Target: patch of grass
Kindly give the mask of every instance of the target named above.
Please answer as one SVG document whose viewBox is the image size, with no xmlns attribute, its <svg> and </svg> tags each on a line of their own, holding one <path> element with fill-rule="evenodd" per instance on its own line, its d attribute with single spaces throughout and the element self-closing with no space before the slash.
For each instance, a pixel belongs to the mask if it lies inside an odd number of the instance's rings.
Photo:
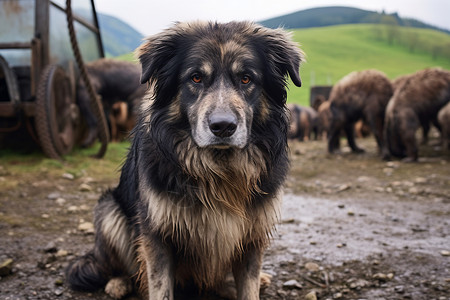
<svg viewBox="0 0 450 300">
<path fill-rule="evenodd" d="M 307 62 L 302 64 L 300 71 L 302 79 L 302 88 L 297 88 L 291 82 L 288 93 L 288 102 L 297 103 L 303 105 L 309 105 L 309 95 L 310 87 L 314 85 L 332 85 L 344 76 L 353 71 L 368 69 L 377 69 L 384 72 L 391 79 L 429 67 L 439 66 L 446 69 L 450 69 L 450 59 L 440 56 L 433 60 L 432 49 L 444 45 L 450 45 L 450 35 L 436 31 L 425 29 L 399 28 L 400 33 L 409 34 L 413 31 L 420 42 L 428 44 L 427 50 L 421 49 L 412 52 L 404 46 L 395 43 L 391 45 L 377 37 L 376 29 L 377 25 L 369 24 L 357 24 L 293 30 L 293 39 L 299 43 L 306 54 Z"/>
<path fill-rule="evenodd" d="M 93 157 L 97 152 L 101 143 L 97 143 L 92 147 L 87 149 L 75 148 L 70 154 L 65 156 L 63 161 L 59 161 L 46 158 L 43 153 L 37 152 L 28 155 L 16 154 L 8 150 L 4 150 L 0 151 L 0 165 L 4 172 L 6 179 L 0 186 L 6 185 L 8 181 L 8 174 L 14 175 L 19 174 L 38 176 L 59 176 L 64 173 L 69 173 L 77 177 L 85 176 L 83 174 L 89 174 L 89 176 L 103 178 L 107 179 L 118 178 L 118 174 L 129 148 L 129 142 L 124 142 L 120 143 L 112 143 L 108 144 L 108 149 L 103 159 L 98 159 Z"/>
</svg>

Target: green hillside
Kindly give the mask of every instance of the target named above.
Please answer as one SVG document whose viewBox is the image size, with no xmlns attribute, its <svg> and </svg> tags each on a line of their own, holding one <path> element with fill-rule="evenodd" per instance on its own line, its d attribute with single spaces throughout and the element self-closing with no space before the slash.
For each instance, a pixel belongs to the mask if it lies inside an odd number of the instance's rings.
<svg viewBox="0 0 450 300">
<path fill-rule="evenodd" d="M 396 27 L 396 37 L 390 45 L 385 36 L 388 29 L 385 25 L 363 24 L 357 25 L 344 25 L 325 27 L 293 30 L 293 37 L 301 46 L 307 57 L 307 62 L 303 64 L 300 70 L 303 84 L 301 89 L 291 85 L 288 94 L 288 102 L 293 102 L 305 105 L 309 105 L 309 90 L 312 85 L 325 85 L 334 84 L 345 75 L 353 71 L 373 68 L 383 71 L 391 79 L 403 74 L 411 73 L 420 69 L 428 67 L 439 66 L 446 69 L 450 69 L 450 35 L 435 30 L 400 27 Z M 416 46 L 408 46 L 408 39 L 412 39 L 410 44 Z"/>
<path fill-rule="evenodd" d="M 332 6 L 328 7 L 320 7 L 303 10 L 261 21 L 259 23 L 267 27 L 274 28 L 282 27 L 288 29 L 292 29 L 307 28 L 329 26 L 349 24 L 379 24 L 394 23 L 401 26 L 433 29 L 440 30 L 447 33 L 450 33 L 448 29 L 439 28 L 425 23 L 415 19 L 405 18 L 400 17 L 397 13 L 389 14 L 388 13 L 365 10 L 353 7 L 337 6 Z"/>
<path fill-rule="evenodd" d="M 98 13 L 98 17 L 100 29 L 101 30 L 102 40 L 106 56 L 113 57 L 118 56 L 135 50 L 139 45 L 144 36 L 126 23 L 115 17 L 106 14 Z"/>
</svg>

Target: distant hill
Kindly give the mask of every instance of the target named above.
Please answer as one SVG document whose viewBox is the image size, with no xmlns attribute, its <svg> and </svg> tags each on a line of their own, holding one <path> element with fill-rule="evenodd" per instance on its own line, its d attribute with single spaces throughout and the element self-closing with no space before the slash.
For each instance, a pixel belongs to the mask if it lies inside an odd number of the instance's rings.
<svg viewBox="0 0 450 300">
<path fill-rule="evenodd" d="M 115 17 L 106 14 L 98 13 L 98 19 L 104 48 L 106 56 L 113 57 L 129 53 L 135 50 L 140 44 L 144 36 L 132 27 L 126 23 Z"/>
<path fill-rule="evenodd" d="M 259 23 L 267 27 L 276 28 L 281 26 L 287 29 L 307 28 L 349 24 L 363 24 L 361 23 L 378 24 L 385 23 L 388 19 L 393 20 L 399 25 L 420 28 L 427 28 L 442 31 L 450 34 L 450 31 L 430 25 L 414 19 L 406 18 L 401 18 L 397 13 L 391 14 L 387 14 L 350 7 L 332 6 L 334 7 L 321 7 L 303 10 L 277 17 L 261 21 Z M 386 18 L 386 16 L 390 16 L 392 18 Z"/>
</svg>

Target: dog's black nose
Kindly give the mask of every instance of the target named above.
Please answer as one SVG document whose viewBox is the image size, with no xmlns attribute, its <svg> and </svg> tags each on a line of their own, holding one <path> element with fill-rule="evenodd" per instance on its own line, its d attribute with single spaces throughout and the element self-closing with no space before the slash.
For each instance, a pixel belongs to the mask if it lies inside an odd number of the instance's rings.
<svg viewBox="0 0 450 300">
<path fill-rule="evenodd" d="M 234 134 L 237 128 L 237 120 L 234 114 L 230 113 L 212 113 L 209 118 L 209 127 L 212 133 L 217 136 L 222 138 L 229 137 Z"/>
</svg>

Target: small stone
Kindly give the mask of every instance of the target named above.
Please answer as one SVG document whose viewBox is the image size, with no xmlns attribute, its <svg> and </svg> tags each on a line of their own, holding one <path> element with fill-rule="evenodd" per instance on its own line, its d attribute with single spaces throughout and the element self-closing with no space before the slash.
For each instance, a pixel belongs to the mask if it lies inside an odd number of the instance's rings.
<svg viewBox="0 0 450 300">
<path fill-rule="evenodd" d="M 336 292 L 333 296 L 333 299 L 341 299 L 343 296 L 343 294 L 339 292 L 337 294 Z"/>
<path fill-rule="evenodd" d="M 411 181 L 406 181 L 406 180 L 402 182 L 402 185 L 406 187 L 410 187 L 414 186 L 414 183 Z"/>
<path fill-rule="evenodd" d="M 94 227 L 93 223 L 89 222 L 84 222 L 80 224 L 79 223 L 78 230 L 88 234 L 93 233 L 94 233 Z"/>
<path fill-rule="evenodd" d="M 317 242 L 315 241 L 310 241 L 310 243 L 309 241 L 310 245 L 317 245 Z"/>
<path fill-rule="evenodd" d="M 348 190 L 352 187 L 351 186 L 347 184 L 343 184 L 341 185 L 337 188 L 337 192 L 340 192 Z"/>
<path fill-rule="evenodd" d="M 370 178 L 366 176 L 360 176 L 355 180 L 358 182 L 362 183 L 369 182 L 370 180 Z"/>
<path fill-rule="evenodd" d="M 47 214 L 43 214 L 40 216 L 44 219 L 48 219 L 51 217 Z"/>
<path fill-rule="evenodd" d="M 375 192 L 377 192 L 381 193 L 385 191 L 386 190 L 382 187 L 375 187 L 374 191 L 375 189 Z"/>
<path fill-rule="evenodd" d="M 59 297 L 60 296 L 63 294 L 64 290 L 60 288 L 59 288 L 54 291 L 55 295 Z"/>
<path fill-rule="evenodd" d="M 348 211 L 347 214 L 349 216 L 353 216 L 356 214 L 352 211 Z"/>
<path fill-rule="evenodd" d="M 69 180 L 73 180 L 75 178 L 73 174 L 68 173 L 64 173 L 62 176 L 63 178 Z"/>
<path fill-rule="evenodd" d="M 315 291 L 313 291 L 309 292 L 309 293 L 305 295 L 304 299 L 307 300 L 317 300 L 317 296 Z"/>
<path fill-rule="evenodd" d="M 56 192 L 52 192 L 54 193 L 51 193 L 46 197 L 50 200 L 54 200 L 60 197 L 60 193 Z"/>
<path fill-rule="evenodd" d="M 67 201 L 63 198 L 60 197 L 56 199 L 55 202 L 59 205 L 61 206 L 65 204 L 66 202 Z"/>
<path fill-rule="evenodd" d="M 408 191 L 410 194 L 417 195 L 421 193 L 421 190 L 419 188 L 415 187 L 410 187 Z"/>
<path fill-rule="evenodd" d="M 79 186 L 79 190 L 83 192 L 88 192 L 92 191 L 92 187 L 89 185 L 85 183 L 83 183 Z"/>
<path fill-rule="evenodd" d="M 91 207 L 87 205 L 83 204 L 81 205 L 80 205 L 79 209 L 82 211 L 90 211 L 91 209 Z"/>
<path fill-rule="evenodd" d="M 285 288 L 292 289 L 302 289 L 302 285 L 296 280 L 292 279 L 294 280 L 290 280 L 283 283 L 283 287 Z"/>
<path fill-rule="evenodd" d="M 346 243 L 340 243 L 336 245 L 337 248 L 341 248 L 346 247 Z"/>
<path fill-rule="evenodd" d="M 11 259 L 5 259 L 0 265 L 0 277 L 6 276 L 10 274 L 11 274 L 12 270 L 13 260 Z"/>
<path fill-rule="evenodd" d="M 61 278 L 59 278 L 55 280 L 54 284 L 57 286 L 62 286 L 64 284 L 64 280 Z"/>
<path fill-rule="evenodd" d="M 443 256 L 450 256 L 450 251 L 445 250 L 441 250 L 443 251 L 440 251 L 440 254 Z"/>
<path fill-rule="evenodd" d="M 320 268 L 318 264 L 311 262 L 307 262 L 309 263 L 306 263 L 304 267 L 309 271 L 312 272 L 316 272 L 320 270 Z"/>
<path fill-rule="evenodd" d="M 393 274 L 391 273 L 387 275 L 383 273 L 377 273 L 372 276 L 375 279 L 382 281 L 387 281 L 393 278 Z"/>
<path fill-rule="evenodd" d="M 419 177 L 415 178 L 414 182 L 419 184 L 423 184 L 427 183 L 427 179 L 423 177 Z"/>
<path fill-rule="evenodd" d="M 354 289 L 359 290 L 365 287 L 371 284 L 367 281 L 362 279 L 353 279 L 349 281 L 349 285 L 350 289 Z"/>
<path fill-rule="evenodd" d="M 56 253 L 56 255 L 55 253 L 56 257 L 66 257 L 68 255 L 68 251 L 66 250 L 59 249 Z"/>
<path fill-rule="evenodd" d="M 56 245 L 55 242 L 52 241 L 50 242 L 45 246 L 43 250 L 45 251 L 43 252 L 50 253 L 56 253 L 57 251 L 58 250 Z"/>
<path fill-rule="evenodd" d="M 388 168 L 393 168 L 395 169 L 399 167 L 399 163 L 398 162 L 394 162 L 390 161 L 391 162 L 387 162 L 386 165 Z"/>
<path fill-rule="evenodd" d="M 399 286 L 395 286 L 394 289 L 395 292 L 398 293 L 404 293 L 404 286 L 400 285 Z"/>
<path fill-rule="evenodd" d="M 69 206 L 67 209 L 67 211 L 71 213 L 74 212 L 76 212 L 80 209 L 76 206 Z"/>
</svg>

